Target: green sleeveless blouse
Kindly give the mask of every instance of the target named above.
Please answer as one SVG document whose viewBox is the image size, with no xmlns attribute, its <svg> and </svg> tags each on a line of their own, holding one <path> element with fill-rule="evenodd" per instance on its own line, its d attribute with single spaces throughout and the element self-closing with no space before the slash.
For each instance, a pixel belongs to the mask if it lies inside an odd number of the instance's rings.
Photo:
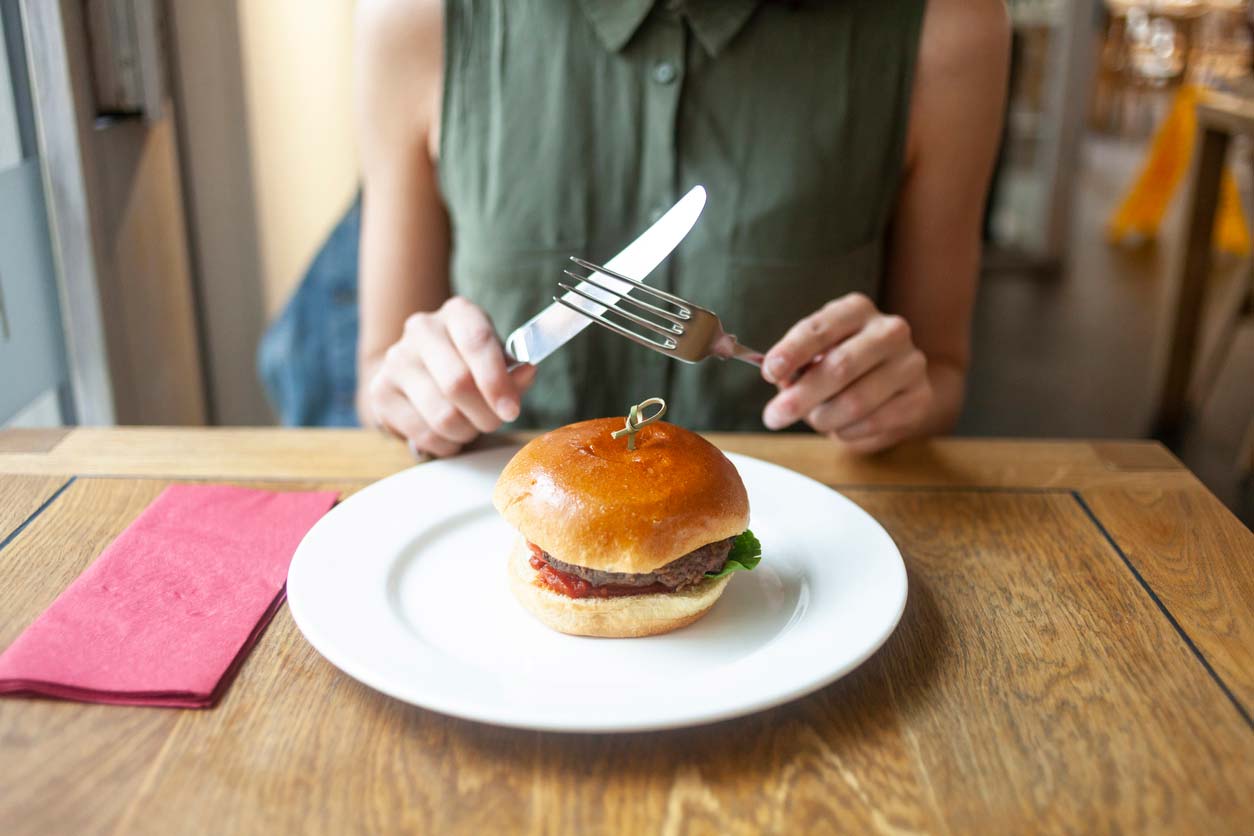
<svg viewBox="0 0 1254 836">
<path fill-rule="evenodd" d="M 680 0 L 448 0 L 445 10 L 445 65 L 438 177 L 452 224 L 451 287 L 485 309 L 504 335 L 550 303 L 570 254 L 604 263 L 696 183 L 707 187 L 710 202 L 691 234 L 647 281 L 714 310 L 741 342 L 765 352 L 794 323 L 835 297 L 857 290 L 875 296 L 881 274 L 887 229 L 901 179 L 913 73 L 925 0 Z M 629 405 L 659 395 L 669 403 L 668 419 L 693 429 L 762 430 L 760 411 L 775 391 L 753 367 L 733 361 L 684 365 L 592 326 L 540 365 L 537 383 L 524 400 L 520 426 L 547 427 L 598 416 L 625 415 Z"/>
</svg>

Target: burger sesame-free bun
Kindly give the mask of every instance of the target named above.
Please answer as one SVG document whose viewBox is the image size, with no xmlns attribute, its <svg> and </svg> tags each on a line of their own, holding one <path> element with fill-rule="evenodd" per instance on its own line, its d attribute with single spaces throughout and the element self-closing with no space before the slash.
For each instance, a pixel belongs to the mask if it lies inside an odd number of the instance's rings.
<svg viewBox="0 0 1254 836">
<path fill-rule="evenodd" d="M 574 598 L 552 591 L 539 581 L 537 571 L 529 564 L 530 550 L 520 537 L 509 554 L 509 578 L 511 590 L 519 602 L 541 622 L 551 629 L 572 635 L 617 638 L 643 637 L 670 632 L 695 622 L 708 612 L 724 591 L 730 577 L 709 578 L 681 591 L 608 598 L 589 597 Z"/>
<path fill-rule="evenodd" d="M 562 562 L 597 570 L 638 574 L 650 572 L 705 545 L 739 535 L 749 526 L 749 504 L 739 473 L 721 451 L 695 433 L 662 421 L 643 426 L 636 436 L 636 450 L 628 451 L 626 438 L 613 439 L 611 433 L 623 428 L 623 418 L 604 418 L 567 425 L 537 437 L 522 448 L 505 467 L 494 489 L 493 504 L 525 538 Z"/>
</svg>

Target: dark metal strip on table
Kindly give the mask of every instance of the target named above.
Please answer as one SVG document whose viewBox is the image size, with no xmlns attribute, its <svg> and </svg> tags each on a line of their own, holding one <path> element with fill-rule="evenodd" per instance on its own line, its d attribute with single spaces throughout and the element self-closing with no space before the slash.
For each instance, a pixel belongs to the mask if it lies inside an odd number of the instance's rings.
<svg viewBox="0 0 1254 836">
<path fill-rule="evenodd" d="M 66 490 L 78 477 L 72 476 L 63 484 L 10 533 L 0 541 L 0 550 L 4 549 L 19 535 Z"/>
<path fill-rule="evenodd" d="M 1211 677 L 1227 697 L 1250 728 L 1254 731 L 1254 716 L 1231 689 L 1211 664 L 1199 647 L 1129 558 L 1078 491 L 1071 491 L 1073 498 L 1116 553 L 1140 585 Z"/>
</svg>

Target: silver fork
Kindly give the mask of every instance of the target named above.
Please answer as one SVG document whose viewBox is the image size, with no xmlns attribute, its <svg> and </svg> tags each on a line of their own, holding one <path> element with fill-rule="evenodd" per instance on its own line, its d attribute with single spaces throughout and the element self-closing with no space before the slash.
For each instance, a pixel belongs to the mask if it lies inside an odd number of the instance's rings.
<svg viewBox="0 0 1254 836">
<path fill-rule="evenodd" d="M 559 287 L 567 293 L 553 299 L 617 334 L 646 347 L 687 363 L 697 363 L 709 357 L 732 358 L 760 367 L 763 360 L 762 353 L 741 345 L 734 335 L 726 333 L 718 316 L 710 310 L 669 293 L 649 286 L 601 266 L 573 256 L 570 260 L 590 273 L 584 276 L 565 269 L 564 274 L 580 282 L 574 286 L 559 282 Z M 639 290 L 652 301 L 645 301 L 629 295 L 631 289 Z M 641 330 L 636 330 L 607 317 L 609 312 Z M 624 291 L 606 281 L 606 277 L 629 287 Z M 595 287 L 598 292 L 582 289 L 588 285 Z"/>
</svg>

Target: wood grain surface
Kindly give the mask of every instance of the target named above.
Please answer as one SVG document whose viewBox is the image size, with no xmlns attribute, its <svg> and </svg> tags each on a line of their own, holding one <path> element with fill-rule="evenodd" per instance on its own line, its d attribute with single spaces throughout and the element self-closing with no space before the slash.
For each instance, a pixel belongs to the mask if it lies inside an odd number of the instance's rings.
<svg viewBox="0 0 1254 836">
<path fill-rule="evenodd" d="M 205 428 L 141 427 L 111 428 L 81 427 L 75 429 L 47 452 L 4 452 L 0 444 L 0 473 L 33 474 L 125 475 L 176 478 L 315 480 L 331 478 L 346 480 L 373 480 L 416 464 L 404 443 L 382 434 L 354 429 Z M 0 442 L 11 431 L 0 431 Z"/>
<path fill-rule="evenodd" d="M 59 833 L 109 832 L 141 790 L 150 767 L 173 742 L 171 735 L 186 711 L 91 705 L 26 698 L 3 698 L 0 707 L 0 832 Z M 0 648 L 7 647 L 169 483 L 164 480 L 78 478 L 0 553 Z M 306 485 L 249 483 L 250 487 L 296 490 L 339 490 L 349 494 L 358 486 L 327 483 Z M 16 478 L 0 477 L 0 487 Z"/>
<path fill-rule="evenodd" d="M 67 435 L 74 430 L 70 428 L 56 427 L 54 428 L 11 428 L 0 432 L 0 453 L 45 453 L 51 450 Z"/>
<path fill-rule="evenodd" d="M 218 708 L 206 712 L 90 705 L 0 698 L 0 831 L 7 833 L 309 832 L 530 833 L 970 833 L 1019 832 L 1249 833 L 1254 816 L 1254 729 L 1238 708 L 1248 704 L 1254 597 L 1250 592 L 1249 534 L 1185 470 L 1148 468 L 1136 450 L 1112 452 L 1121 469 L 1082 443 L 1058 443 L 1052 467 L 1044 444 L 954 442 L 859 462 L 806 461 L 790 440 L 749 436 L 725 444 L 851 485 L 843 491 L 883 523 L 903 550 L 911 590 L 902 623 L 883 648 L 855 672 L 809 697 L 767 712 L 702 728 L 637 735 L 561 735 L 507 730 L 448 718 L 388 699 L 340 673 L 304 642 L 285 608 L 280 610 Z M 168 483 L 168 479 L 79 477 L 0 552 L 0 646 L 6 645 Z M 394 453 L 384 451 L 350 463 L 342 452 L 326 456 L 322 480 L 293 482 L 302 443 L 306 460 L 318 459 L 326 437 L 298 433 L 280 444 L 219 451 L 226 470 L 281 473 L 282 480 L 247 484 L 292 489 L 327 487 L 349 492 L 364 483 L 334 472 L 393 467 Z M 39 506 L 63 481 L 0 476 L 0 496 Z M 109 454 L 112 465 L 175 467 L 141 445 L 130 465 L 121 443 Z M 186 469 L 204 478 L 197 455 Z"/>
<path fill-rule="evenodd" d="M 4 542 L 17 534 L 19 528 L 69 480 L 65 477 L 48 477 L 0 475 L 0 542 Z"/>
<path fill-rule="evenodd" d="M 706 436 L 723 449 L 773 461 L 831 485 L 982 486 L 1028 488 L 1061 487 L 1072 489 L 1141 484 L 1146 472 L 1156 473 L 1156 484 L 1192 489 L 1201 487 L 1195 477 L 1157 442 L 1032 441 L 943 439 L 909 444 L 872 458 L 843 454 L 826 439 L 807 433 L 711 433 Z M 371 431 L 336 429 L 220 428 L 83 428 L 75 429 L 48 452 L 4 453 L 0 444 L 0 473 L 44 475 L 72 474 L 224 479 L 375 480 L 416 464 L 403 442 Z M 519 432 L 481 440 L 480 446 L 519 444 L 535 434 Z"/>
<path fill-rule="evenodd" d="M 1146 488 L 1138 491 L 1095 491 L 1084 494 L 1086 501 L 1168 612 L 1175 618 L 1247 711 L 1254 710 L 1254 619 L 1249 618 L 1254 606 L 1254 535 L 1210 493 Z"/>
</svg>

